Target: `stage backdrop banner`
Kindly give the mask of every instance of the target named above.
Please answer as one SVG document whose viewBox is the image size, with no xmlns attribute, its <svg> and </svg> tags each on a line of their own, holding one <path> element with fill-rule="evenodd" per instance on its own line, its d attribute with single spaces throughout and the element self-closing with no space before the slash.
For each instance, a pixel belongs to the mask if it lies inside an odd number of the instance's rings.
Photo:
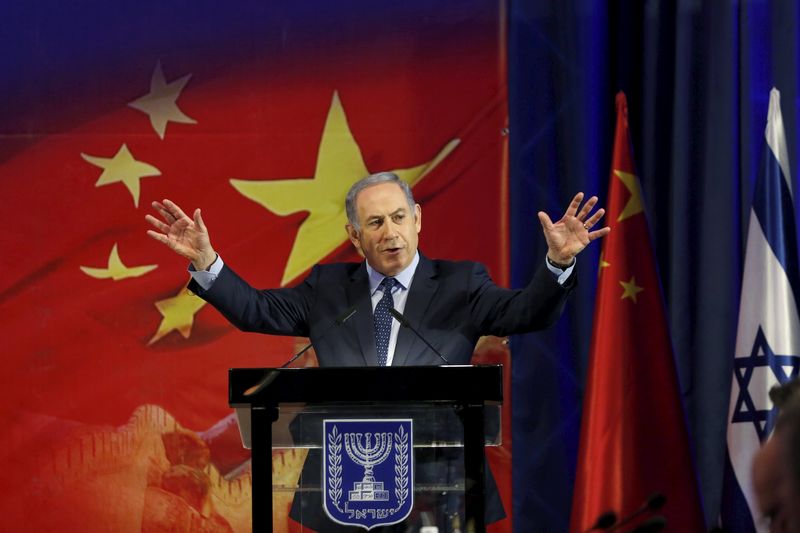
<svg viewBox="0 0 800 533">
<path fill-rule="evenodd" d="M 366 2 L 175 2 L 146 5 L 137 2 L 21 3 L 4 9 L 0 121 L 0 196 L 3 200 L 0 299 L 2 349 L 0 513 L 13 530 L 139 531 L 144 530 L 247 531 L 250 527 L 249 473 L 227 405 L 227 369 L 279 365 L 307 340 L 240 333 L 203 301 L 187 292 L 187 262 L 145 235 L 151 202 L 169 197 L 189 212 L 200 206 L 214 245 L 226 262 L 257 287 L 293 286 L 317 262 L 360 261 L 345 237 L 343 199 L 350 184 L 370 172 L 394 171 L 411 184 L 423 211 L 422 251 L 432 257 L 482 260 L 499 284 L 508 284 L 507 180 L 505 131 L 507 116 L 502 2 L 479 0 L 435 3 L 417 0 L 395 4 Z M 510 514 L 510 416 L 506 416 L 506 446 L 489 454 Z M 479 346 L 485 361 L 508 361 L 507 347 L 490 339 Z M 286 453 L 275 475 L 290 481 L 304 458 Z M 287 527 L 285 513 L 278 509 L 277 531 Z M 495 528 L 511 530 L 509 518 Z"/>
</svg>

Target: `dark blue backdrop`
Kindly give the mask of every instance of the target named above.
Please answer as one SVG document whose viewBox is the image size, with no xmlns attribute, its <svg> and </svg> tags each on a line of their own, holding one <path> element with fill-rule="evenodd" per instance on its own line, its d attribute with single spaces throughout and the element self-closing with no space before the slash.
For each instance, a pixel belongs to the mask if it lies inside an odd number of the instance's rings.
<svg viewBox="0 0 800 533">
<path fill-rule="evenodd" d="M 715 524 L 720 508 L 726 425 L 747 219 L 757 167 L 763 150 L 769 90 L 773 85 L 780 90 L 794 186 L 797 169 L 798 72 L 800 68 L 800 10 L 796 1 L 739 1 L 664 0 L 607 2 L 544 0 L 510 0 L 509 75 L 512 218 L 512 275 L 514 286 L 523 285 L 542 259 L 544 248 L 534 213 L 541 208 L 558 215 L 576 190 L 604 196 L 608 180 L 614 122 L 614 93 L 623 89 L 628 97 L 633 144 L 663 284 L 707 521 Z M 559 325 L 551 331 L 513 339 L 514 514 L 517 532 L 567 530 L 579 430 L 581 403 L 590 336 L 599 246 L 595 245 L 579 257 L 579 287 Z"/>
</svg>

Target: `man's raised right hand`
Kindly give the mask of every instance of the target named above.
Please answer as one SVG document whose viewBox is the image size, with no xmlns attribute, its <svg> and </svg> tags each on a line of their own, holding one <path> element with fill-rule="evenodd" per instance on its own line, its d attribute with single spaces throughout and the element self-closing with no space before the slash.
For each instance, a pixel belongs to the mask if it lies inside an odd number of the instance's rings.
<svg viewBox="0 0 800 533">
<path fill-rule="evenodd" d="M 149 214 L 145 218 L 157 230 L 148 230 L 147 234 L 154 239 L 164 244 L 177 253 L 191 261 L 196 271 L 207 270 L 216 259 L 217 255 L 211 245 L 210 238 L 199 208 L 194 211 L 193 218 L 187 216 L 178 205 L 166 199 L 162 202 L 152 201 L 152 207 L 156 210 L 163 220 Z"/>
</svg>

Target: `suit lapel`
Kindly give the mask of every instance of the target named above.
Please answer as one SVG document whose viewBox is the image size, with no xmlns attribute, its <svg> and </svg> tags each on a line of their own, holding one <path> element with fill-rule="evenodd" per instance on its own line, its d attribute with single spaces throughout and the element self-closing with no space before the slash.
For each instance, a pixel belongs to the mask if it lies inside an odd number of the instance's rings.
<svg viewBox="0 0 800 533">
<path fill-rule="evenodd" d="M 426 312 L 438 288 L 438 282 L 435 278 L 435 273 L 432 262 L 420 253 L 420 261 L 418 265 L 411 285 L 403 314 L 414 328 L 424 334 L 424 330 L 421 326 Z M 422 343 L 409 328 L 401 327 L 399 331 L 393 359 L 392 366 L 405 366 L 411 348 L 415 342 Z"/>
<path fill-rule="evenodd" d="M 366 270 L 365 263 L 361 263 L 351 276 L 346 291 L 348 306 L 356 305 L 357 312 L 353 317 L 364 362 L 367 366 L 374 366 L 378 364 L 375 345 L 374 334 L 373 316 L 368 277 Z"/>
</svg>

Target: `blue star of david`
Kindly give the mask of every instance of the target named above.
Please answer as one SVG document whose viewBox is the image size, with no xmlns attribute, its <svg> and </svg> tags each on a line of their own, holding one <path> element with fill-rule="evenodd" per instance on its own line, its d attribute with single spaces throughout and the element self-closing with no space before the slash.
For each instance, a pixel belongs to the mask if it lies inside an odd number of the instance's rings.
<svg viewBox="0 0 800 533">
<path fill-rule="evenodd" d="M 797 376 L 800 369 L 800 357 L 795 355 L 775 355 L 767 340 L 760 326 L 759 328 L 749 357 L 734 358 L 734 375 L 739 386 L 739 393 L 733 414 L 732 423 L 748 422 L 753 424 L 761 442 L 772 432 L 777 416 L 777 409 L 774 405 L 769 409 L 757 409 L 748 389 L 756 367 L 769 367 L 779 383 L 783 384 Z M 787 375 L 785 368 L 791 366 L 791 372 Z"/>
</svg>

